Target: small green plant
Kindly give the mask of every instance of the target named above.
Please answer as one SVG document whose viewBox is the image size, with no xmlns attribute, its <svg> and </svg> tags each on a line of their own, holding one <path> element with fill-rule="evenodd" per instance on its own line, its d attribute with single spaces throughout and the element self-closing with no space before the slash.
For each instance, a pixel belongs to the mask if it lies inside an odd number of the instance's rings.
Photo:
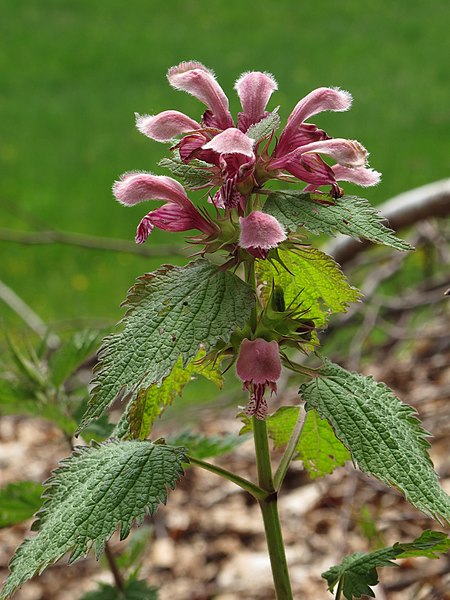
<svg viewBox="0 0 450 600">
<path fill-rule="evenodd" d="M 367 166 L 367 152 L 359 142 L 331 137 L 307 120 L 321 111 L 345 111 L 351 106 L 351 94 L 335 88 L 319 88 L 298 102 L 279 136 L 280 118 L 277 111 L 267 112 L 266 105 L 278 85 L 269 73 L 245 72 L 235 84 L 242 106 L 236 124 L 229 111 L 228 100 L 211 71 L 198 62 L 186 62 L 170 69 L 167 76 L 172 87 L 189 92 L 208 107 L 199 122 L 173 109 L 153 116 L 137 116 L 137 127 L 146 137 L 170 144 L 172 155 L 159 163 L 179 179 L 140 172 L 127 173 L 113 185 L 115 198 L 127 207 L 151 199 L 165 202 L 144 216 L 137 227 L 136 243 L 143 243 L 155 227 L 172 232 L 196 230 L 189 240 L 195 249 L 193 260 L 184 266 L 163 265 L 157 272 L 143 274 L 127 294 L 125 315 L 117 331 L 104 339 L 94 372 L 89 401 L 77 430 L 84 435 L 117 399 L 123 400 L 124 413 L 107 440 L 76 448 L 45 485 L 45 502 L 34 525 L 37 535 L 25 541 L 15 553 L 1 597 L 9 598 L 19 586 L 69 552 L 71 563 L 86 554 L 92 546 L 99 557 L 112 533 L 119 528 L 121 540 L 128 536 L 132 525 L 157 510 L 188 464 L 208 470 L 237 484 L 260 504 L 271 564 L 277 599 L 291 600 L 292 594 L 276 501 L 291 461 L 300 459 L 311 477 L 325 476 L 350 459 L 359 470 L 399 489 L 413 506 L 441 522 L 450 522 L 450 497 L 442 490 L 428 454 L 427 436 L 411 407 L 403 403 L 383 384 L 334 364 L 320 354 L 318 332 L 324 329 L 331 314 L 344 311 L 360 297 L 331 257 L 311 244 L 307 235 L 341 233 L 407 251 L 412 249 L 389 230 L 366 200 L 344 194 L 341 181 L 366 186 L 377 184 L 381 176 Z M 171 442 L 149 440 L 155 420 L 167 409 L 194 375 L 200 374 L 221 385 L 223 372 L 233 366 L 249 398 L 245 410 L 237 410 L 245 431 L 254 436 L 257 479 L 253 482 L 204 460 L 236 447 L 236 440 L 203 438 L 185 434 Z M 450 547 L 445 534 L 426 531 L 415 541 L 348 557 L 323 575 L 337 599 L 374 595 L 370 587 L 378 582 L 377 569 L 397 558 L 415 555 L 434 557 Z M 302 379 L 297 404 L 270 413 L 270 401 L 284 368 Z M 117 593 L 106 587 L 95 598 L 151 598 L 137 588 L 145 583 L 133 580 Z M 206 190 L 210 206 L 194 206 L 185 190 Z M 269 439 L 285 452 L 275 470 L 270 456 Z M 276 182 L 288 183 L 289 189 L 274 189 Z"/>
</svg>

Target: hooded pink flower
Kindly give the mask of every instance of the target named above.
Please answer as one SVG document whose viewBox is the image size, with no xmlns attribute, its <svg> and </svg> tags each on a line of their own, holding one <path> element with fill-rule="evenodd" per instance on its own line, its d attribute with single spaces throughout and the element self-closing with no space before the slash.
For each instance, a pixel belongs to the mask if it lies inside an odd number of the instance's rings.
<svg viewBox="0 0 450 600">
<path fill-rule="evenodd" d="M 229 110 L 229 104 L 228 99 L 220 86 L 217 82 L 213 71 L 196 61 L 181 62 L 180 64 L 169 69 L 167 76 L 170 85 L 175 89 L 185 91 L 194 96 L 209 108 L 203 115 L 203 122 L 206 127 L 215 127 L 222 130 L 234 126 L 233 120 Z"/>
<path fill-rule="evenodd" d="M 252 178 L 256 159 L 253 151 L 254 141 L 238 129 L 234 128 L 229 128 L 213 138 L 202 147 L 205 150 L 211 151 L 217 154 L 218 163 L 220 167 L 223 183 L 213 199 L 213 203 L 220 208 L 233 208 L 237 207 L 244 208 L 245 198 L 241 193 L 239 189 L 239 185 L 249 178 Z M 253 179 L 251 179 L 250 186 L 253 189 Z"/>
<path fill-rule="evenodd" d="M 344 193 L 337 182 L 346 181 L 363 186 L 376 185 L 381 175 L 367 166 L 368 153 L 359 142 L 340 138 L 333 139 L 315 125 L 306 121 L 311 117 L 323 111 L 345 111 L 350 108 L 352 100 L 350 93 L 334 88 L 319 87 L 299 101 L 290 116 L 272 152 L 270 143 L 276 127 L 276 117 L 269 118 L 264 128 L 253 128 L 270 114 L 266 109 L 272 94 L 277 88 L 277 83 L 271 74 L 257 71 L 243 73 L 236 81 L 235 87 L 242 106 L 236 125 L 229 111 L 229 101 L 212 71 L 198 61 L 187 61 L 168 69 L 167 78 L 172 88 L 190 93 L 207 107 L 201 119 L 195 120 L 177 110 L 167 110 L 155 115 L 135 115 L 138 130 L 151 139 L 162 142 L 178 141 L 172 149 L 177 151 L 181 161 L 202 172 L 200 188 L 216 188 L 211 194 L 210 200 L 218 209 L 235 210 L 240 217 L 244 217 L 248 197 L 272 178 L 293 182 L 297 179 L 306 184 L 305 191 L 321 193 L 322 186 L 331 186 L 331 194 L 337 198 Z M 212 224 L 205 225 L 203 216 L 197 211 L 194 217 L 193 209 L 184 193 L 183 201 L 178 197 L 145 217 L 140 224 L 137 238 L 142 242 L 155 225 L 173 231 L 185 230 L 188 224 L 210 230 Z M 253 247 L 262 249 L 254 252 L 265 252 L 262 245 Z"/>
<path fill-rule="evenodd" d="M 241 230 L 240 235 L 240 246 L 257 258 L 266 259 L 270 249 L 275 248 L 283 241 L 287 239 L 285 230 L 275 217 L 259 211 L 254 211 L 246 217 L 240 217 L 239 221 Z"/>
<path fill-rule="evenodd" d="M 119 181 L 115 182 L 113 188 L 114 197 L 122 204 L 131 206 L 146 200 L 165 200 L 166 204 L 148 213 L 140 222 L 137 229 L 136 242 L 143 243 L 155 226 L 166 231 L 179 232 L 197 229 L 210 236 L 217 232 L 216 226 L 194 206 L 187 196 L 183 187 L 175 180 L 169 177 L 155 175 L 143 172 L 130 172 L 124 174 Z"/>
<path fill-rule="evenodd" d="M 278 343 L 275 341 L 268 342 L 260 337 L 254 340 L 244 339 L 241 345 L 238 358 L 236 364 L 236 371 L 238 376 L 244 383 L 244 389 L 250 390 L 251 394 L 250 400 L 246 409 L 246 414 L 262 420 L 266 417 L 268 408 L 264 395 L 267 386 L 272 392 L 276 392 L 276 384 L 281 374 L 281 360 L 280 360 Z"/>
<path fill-rule="evenodd" d="M 243 111 L 238 114 L 238 127 L 241 131 L 246 132 L 250 126 L 257 123 L 268 114 L 265 109 L 273 91 L 277 90 L 277 83 L 271 74 L 259 72 L 246 72 L 239 77 L 235 84 L 235 88 L 240 99 Z"/>
<path fill-rule="evenodd" d="M 272 157 L 266 167 L 270 170 L 283 170 L 308 183 L 306 191 L 316 191 L 321 185 L 331 185 L 335 197 L 341 196 L 342 192 L 337 183 L 338 180 L 348 181 L 364 186 L 376 185 L 380 179 L 380 174 L 366 167 L 368 154 L 365 148 L 357 141 L 342 139 L 333 139 L 314 125 L 305 122 L 309 117 L 324 111 L 346 111 L 351 107 L 352 98 L 348 92 L 332 88 L 318 88 L 301 100 L 296 106 L 289 117 Z M 321 159 L 321 154 L 334 159 L 337 164 L 331 167 Z"/>
<path fill-rule="evenodd" d="M 235 128 L 229 109 L 228 99 L 217 82 L 212 71 L 197 61 L 183 62 L 169 70 L 167 76 L 170 84 L 176 89 L 188 92 L 206 105 L 208 109 L 202 116 L 202 125 L 180 112 L 172 110 L 165 111 L 156 115 L 137 116 L 137 128 L 146 136 L 157 141 L 166 142 L 177 136 L 183 136 L 177 145 L 181 160 L 187 163 L 195 159 L 199 159 L 211 165 L 210 171 L 211 175 L 210 186 L 220 186 L 212 201 L 219 208 L 243 208 L 246 194 L 241 193 L 243 187 L 247 192 L 253 188 L 253 179 L 248 179 L 253 174 L 256 161 L 253 147 L 256 142 L 244 134 L 250 126 L 257 123 L 268 114 L 265 109 L 273 91 L 277 89 L 276 81 L 270 74 L 259 72 L 244 73 L 237 81 L 235 85 L 243 110 L 238 116 L 238 128 Z M 249 185 L 240 185 L 247 179 Z"/>
</svg>

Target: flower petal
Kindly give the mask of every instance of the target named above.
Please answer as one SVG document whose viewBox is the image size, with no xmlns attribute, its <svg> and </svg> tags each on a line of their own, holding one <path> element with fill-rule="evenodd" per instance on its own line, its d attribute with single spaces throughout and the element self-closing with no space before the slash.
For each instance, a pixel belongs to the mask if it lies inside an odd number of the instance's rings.
<svg viewBox="0 0 450 600">
<path fill-rule="evenodd" d="M 113 186 L 113 193 L 116 198 L 121 204 L 131 206 L 146 200 L 152 199 L 169 201 L 181 205 L 185 205 L 190 202 L 182 185 L 170 177 L 164 176 L 159 176 L 144 172 L 129 172 L 122 175 L 120 180 L 115 182 Z"/>
<path fill-rule="evenodd" d="M 240 99 L 243 111 L 239 116 L 240 121 L 245 121 L 245 131 L 251 125 L 260 121 L 265 114 L 265 109 L 272 93 L 278 88 L 277 83 L 272 75 L 268 73 L 258 72 L 246 72 L 241 75 L 234 85 Z"/>
<path fill-rule="evenodd" d="M 250 340 L 246 338 L 242 342 L 236 364 L 236 371 L 239 378 L 245 383 L 251 383 L 257 385 L 275 383 L 279 378 L 281 374 L 281 360 L 280 360 L 278 343 L 275 341 L 268 342 L 261 338 Z"/>
<path fill-rule="evenodd" d="M 333 158 L 340 164 L 346 167 L 360 167 L 365 165 L 367 161 L 368 153 L 366 149 L 356 140 L 349 140 L 338 138 L 335 139 L 321 140 L 302 146 L 299 150 L 301 154 L 313 152 L 327 155 Z"/>
<path fill-rule="evenodd" d="M 214 115 L 217 126 L 223 129 L 229 127 L 233 127 L 233 121 L 229 109 L 229 104 L 228 99 L 220 86 L 216 81 L 214 73 L 202 64 L 196 61 L 189 61 L 170 68 L 167 75 L 170 85 L 176 89 L 188 92 L 206 105 Z"/>
<path fill-rule="evenodd" d="M 376 185 L 381 181 L 381 174 L 373 169 L 363 167 L 349 168 L 339 164 L 332 167 L 336 180 L 341 181 L 345 181 L 359 185 L 363 187 L 368 187 Z"/>
<path fill-rule="evenodd" d="M 331 185 L 337 181 L 334 173 L 330 166 L 323 161 L 318 154 L 306 154 L 297 156 L 293 152 L 284 159 L 276 159 L 280 166 L 277 168 L 282 168 L 290 173 L 300 180 L 309 184 L 316 186 Z"/>
<path fill-rule="evenodd" d="M 240 229 L 240 245 L 244 248 L 257 248 L 265 250 L 269 250 L 276 247 L 287 238 L 285 230 L 275 217 L 259 211 L 254 211 L 246 217 L 239 217 Z"/>
<path fill-rule="evenodd" d="M 158 228 L 166 231 L 177 232 L 187 231 L 193 229 L 197 229 L 196 211 L 194 206 L 192 205 L 193 210 L 192 211 L 171 202 L 168 203 L 150 212 L 147 216 L 153 225 Z"/>
<path fill-rule="evenodd" d="M 140 222 L 137 229 L 135 238 L 135 242 L 138 244 L 144 243 L 152 231 L 154 227 L 149 217 L 150 213 L 146 215 Z"/>
<path fill-rule="evenodd" d="M 200 124 L 182 113 L 174 110 L 167 110 L 155 115 L 140 115 L 136 113 L 136 126 L 139 131 L 151 139 L 162 142 L 168 142 L 178 135 L 196 130 L 201 128 Z"/>
<path fill-rule="evenodd" d="M 288 119 L 287 126 L 289 129 L 298 127 L 305 120 L 314 115 L 324 111 L 335 111 L 339 112 L 348 110 L 351 106 L 352 102 L 352 97 L 349 92 L 335 88 L 331 88 L 321 87 L 313 91 L 298 102 Z"/>
<path fill-rule="evenodd" d="M 242 154 L 246 156 L 253 157 L 254 155 L 253 150 L 254 140 L 250 138 L 238 129 L 236 128 L 229 128 L 212 138 L 207 144 L 203 145 L 203 149 L 208 149 L 213 150 L 219 154 Z"/>
</svg>

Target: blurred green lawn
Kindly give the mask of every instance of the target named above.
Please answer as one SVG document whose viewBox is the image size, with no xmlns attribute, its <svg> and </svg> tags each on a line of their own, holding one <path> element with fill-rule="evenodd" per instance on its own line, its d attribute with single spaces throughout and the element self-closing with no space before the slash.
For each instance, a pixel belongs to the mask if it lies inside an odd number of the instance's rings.
<svg viewBox="0 0 450 600">
<path fill-rule="evenodd" d="M 280 85 L 269 106 L 281 105 L 280 113 L 284 120 L 296 102 L 313 88 L 323 85 L 339 86 L 352 92 L 355 106 L 349 113 L 320 115 L 316 122 L 337 137 L 357 138 L 371 151 L 371 165 L 384 173 L 382 185 L 363 194 L 376 204 L 406 189 L 448 176 L 448 140 L 450 136 L 449 86 L 448 72 L 450 3 L 446 0 L 371 1 L 353 0 L 307 2 L 282 0 L 261 2 L 170 0 L 165 2 L 128 0 L 0 0 L 0 228 L 36 230 L 50 228 L 132 240 L 137 223 L 149 205 L 126 209 L 116 204 L 111 195 L 111 184 L 123 171 L 141 169 L 164 173 L 155 163 L 165 155 L 166 148 L 145 138 L 134 129 L 134 112 L 153 114 L 168 108 L 179 109 L 198 119 L 203 108 L 194 98 L 171 89 L 165 78 L 166 69 L 182 60 L 196 59 L 213 68 L 230 99 L 233 112 L 239 110 L 232 83 L 242 71 L 256 69 L 272 72 Z M 57 326 L 90 323 L 89 319 L 117 320 L 121 315 L 119 304 L 135 277 L 158 266 L 162 260 L 59 246 L 27 247 L 0 241 L 0 278 L 19 293 L 41 316 Z M 167 235 L 156 232 L 146 244 L 168 242 Z M 11 324 L 20 323 L 1 304 L 0 309 Z"/>
</svg>

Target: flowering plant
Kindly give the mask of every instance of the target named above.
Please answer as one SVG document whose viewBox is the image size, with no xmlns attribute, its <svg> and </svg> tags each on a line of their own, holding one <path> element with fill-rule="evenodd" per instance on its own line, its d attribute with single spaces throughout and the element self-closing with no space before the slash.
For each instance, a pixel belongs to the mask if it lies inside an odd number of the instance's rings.
<svg viewBox="0 0 450 600">
<path fill-rule="evenodd" d="M 249 72 L 240 76 L 235 86 L 243 109 L 234 122 L 227 98 L 211 70 L 193 60 L 168 69 L 169 84 L 196 97 L 208 108 L 198 120 L 171 109 L 156 115 L 137 115 L 137 129 L 150 139 L 170 144 L 172 156 L 160 162 L 176 178 L 144 172 L 127 172 L 114 184 L 113 192 L 119 203 L 129 206 L 153 199 L 164 203 L 146 214 L 137 226 L 136 243 L 144 243 L 155 227 L 169 232 L 195 231 L 188 239 L 196 250 L 192 261 L 182 268 L 168 265 L 140 277 L 128 293 L 121 329 L 104 339 L 92 383 L 90 401 L 79 428 L 79 433 L 120 398 L 125 409 L 109 440 L 75 450 L 48 483 L 46 501 L 36 523 L 38 534 L 19 547 L 1 597 L 8 598 L 22 583 L 69 551 L 74 561 L 94 546 L 98 556 L 118 525 L 123 539 L 133 524 L 166 500 L 168 487 L 174 487 L 187 464 L 206 469 L 235 483 L 252 496 L 261 506 L 277 599 L 290 600 L 292 594 L 276 501 L 291 461 L 300 459 L 312 477 L 323 476 L 351 459 L 362 471 L 398 488 L 416 508 L 440 520 L 450 521 L 450 499 L 440 487 L 427 452 L 426 435 L 410 406 L 403 404 L 385 385 L 334 364 L 319 354 L 319 331 L 325 328 L 330 314 L 343 311 L 360 297 L 330 256 L 310 244 L 306 234 L 341 233 L 405 251 L 411 248 L 395 236 L 365 199 L 345 195 L 342 181 L 367 187 L 378 184 L 381 175 L 367 166 L 368 153 L 358 141 L 331 137 L 308 120 L 322 111 L 346 111 L 352 106 L 350 93 L 334 88 L 317 88 L 296 104 L 280 134 L 278 110 L 267 111 L 267 105 L 278 84 L 269 73 Z M 247 396 L 246 407 L 237 414 L 244 423 L 243 431 L 254 433 L 257 484 L 199 457 L 198 447 L 148 441 L 154 422 L 197 373 L 221 384 L 223 372 L 233 366 Z M 370 554 L 353 555 L 323 574 L 331 591 L 337 586 L 336 599 L 373 595 L 369 586 L 377 582 L 376 568 L 409 553 L 429 556 L 448 547 L 445 535 L 427 531 L 411 544 L 398 544 Z M 283 369 L 301 376 L 298 404 L 271 411 L 271 402 Z M 275 438 L 286 450 L 273 472 L 268 439 Z M 207 205 L 197 206 L 188 197 L 188 190 L 206 190 Z M 314 448 L 307 447 L 310 431 L 317 433 Z M 277 180 L 288 185 L 276 190 Z"/>
</svg>

